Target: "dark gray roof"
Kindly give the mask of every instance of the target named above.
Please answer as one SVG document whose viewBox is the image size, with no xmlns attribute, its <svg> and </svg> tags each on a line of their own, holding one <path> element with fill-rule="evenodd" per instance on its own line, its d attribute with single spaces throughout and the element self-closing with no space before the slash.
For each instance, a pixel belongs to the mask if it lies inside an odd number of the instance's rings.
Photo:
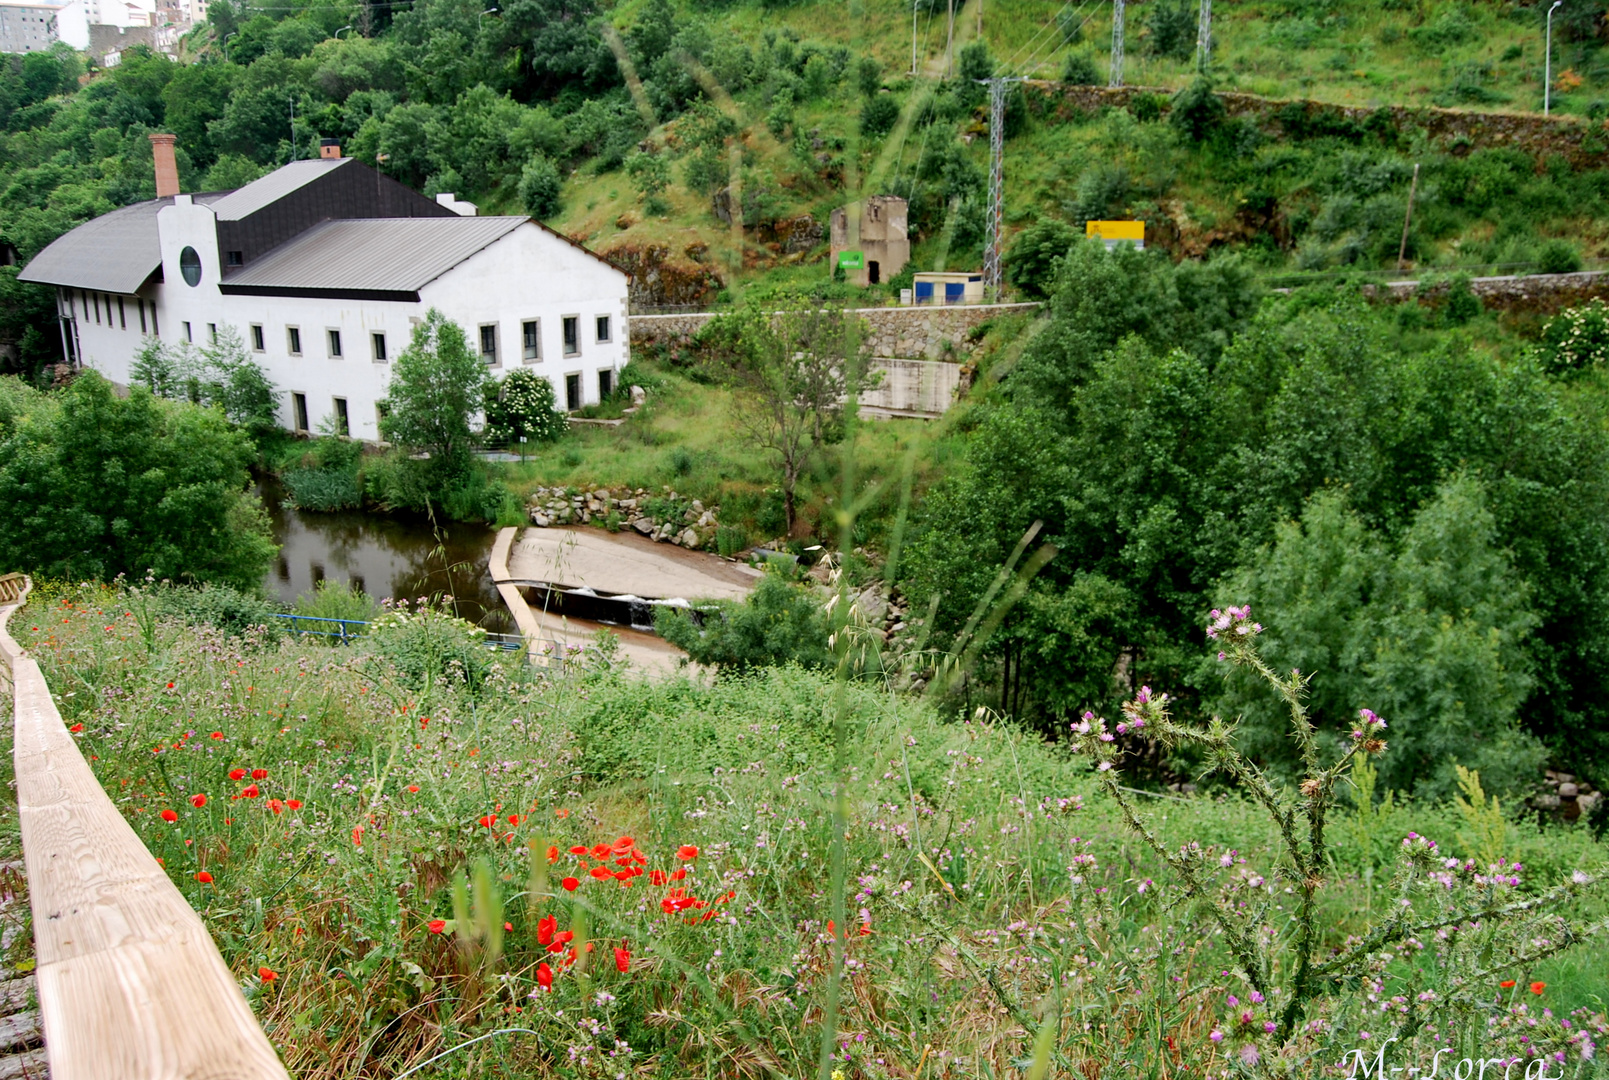
<svg viewBox="0 0 1609 1080">
<path fill-rule="evenodd" d="M 242 220 L 335 169 L 349 164 L 353 159 L 341 158 L 337 159 L 317 159 L 293 161 L 234 191 L 211 205 L 220 221 Z"/>
<path fill-rule="evenodd" d="M 354 219 L 325 222 L 305 232 L 225 279 L 221 287 L 227 293 L 263 293 L 410 294 L 528 221 L 524 216 Z"/>
<path fill-rule="evenodd" d="M 159 210 L 173 202 L 170 197 L 132 204 L 97 217 L 59 237 L 33 258 L 19 275 L 19 280 L 128 295 L 137 291 L 160 266 L 161 258 L 156 216 Z M 195 194 L 195 202 L 214 205 L 228 193 Z"/>
</svg>

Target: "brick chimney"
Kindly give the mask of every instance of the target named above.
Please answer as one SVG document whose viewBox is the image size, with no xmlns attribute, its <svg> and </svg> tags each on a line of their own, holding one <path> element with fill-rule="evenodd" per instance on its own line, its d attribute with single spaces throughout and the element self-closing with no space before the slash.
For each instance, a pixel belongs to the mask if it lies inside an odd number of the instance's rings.
<svg viewBox="0 0 1609 1080">
<path fill-rule="evenodd" d="M 342 158 L 342 152 L 340 142 L 334 139 L 321 139 L 319 148 L 320 158 L 328 160 L 338 159 Z"/>
<path fill-rule="evenodd" d="M 174 196 L 180 193 L 180 186 L 175 157 L 176 136 L 172 134 L 161 134 L 154 133 L 149 135 L 152 144 L 155 173 L 156 193 L 158 198 Z"/>
</svg>

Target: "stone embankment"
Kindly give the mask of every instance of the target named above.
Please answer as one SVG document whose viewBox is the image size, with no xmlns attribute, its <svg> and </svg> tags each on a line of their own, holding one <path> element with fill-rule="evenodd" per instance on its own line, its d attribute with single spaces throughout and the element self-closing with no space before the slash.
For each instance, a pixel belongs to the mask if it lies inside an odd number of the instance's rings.
<svg viewBox="0 0 1609 1080">
<path fill-rule="evenodd" d="M 1476 278 L 1470 279 L 1470 290 L 1486 307 L 1518 312 L 1524 311 L 1548 314 L 1595 299 L 1609 299 L 1609 271 L 1586 271 L 1576 273 Z M 1446 281 L 1428 283 L 1406 280 L 1363 286 L 1364 294 L 1382 301 L 1400 302 L 1422 297 L 1433 302 L 1444 295 L 1450 284 Z"/>
<path fill-rule="evenodd" d="M 1531 805 L 1539 811 L 1569 821 L 1591 816 L 1598 809 L 1603 794 L 1594 790 L 1591 784 L 1573 774 L 1547 769 L 1544 778 L 1544 791 L 1532 798 Z"/>
<path fill-rule="evenodd" d="M 1040 305 L 1033 303 L 867 308 L 854 310 L 867 323 L 868 343 L 872 356 L 917 359 L 962 358 L 973 349 L 975 330 L 987 321 L 1005 314 L 1036 311 Z M 689 312 L 685 313 L 632 315 L 629 320 L 631 346 L 687 346 L 695 334 L 719 313 L 711 312 Z"/>
<path fill-rule="evenodd" d="M 536 489 L 529 501 L 529 518 L 534 525 L 542 528 L 581 524 L 594 524 L 617 531 L 628 527 L 656 542 L 674 543 L 691 550 L 717 549 L 718 507 L 706 507 L 701 500 L 688 498 L 667 487 L 657 494 L 644 489 L 602 488 L 583 490 L 544 487 Z"/>
</svg>

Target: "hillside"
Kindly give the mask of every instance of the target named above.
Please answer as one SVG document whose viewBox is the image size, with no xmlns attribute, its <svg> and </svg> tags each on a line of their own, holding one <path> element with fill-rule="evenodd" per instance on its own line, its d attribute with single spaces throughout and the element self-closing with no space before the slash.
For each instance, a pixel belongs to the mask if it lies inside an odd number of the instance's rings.
<svg viewBox="0 0 1609 1080">
<path fill-rule="evenodd" d="M 917 266 L 976 267 L 982 238 L 987 141 L 976 77 L 994 73 L 1105 83 L 1111 9 L 1088 2 L 1053 9 L 1016 0 L 959 8 L 948 61 L 944 10 L 918 3 L 914 76 L 909 10 L 891 0 L 869 0 L 848 17 L 819 3 L 679 6 L 646 0 L 601 9 L 590 0 L 523 0 L 492 13 L 455 0 L 436 0 L 372 9 L 345 0 L 265 10 L 224 3 L 184 41 L 184 64 L 132 50 L 113 71 L 85 73 L 81 58 L 64 51 L 0 63 L 0 240 L 23 261 L 73 223 L 152 194 L 146 131 L 169 128 L 180 136 L 182 178 L 190 190 L 233 187 L 334 137 L 357 157 L 428 193 L 451 189 L 495 212 L 528 211 L 608 252 L 646 283 L 644 303 L 708 303 L 727 285 L 823 283 L 824 220 L 854 192 L 901 194 L 911 200 Z M 1044 109 L 1044 89 L 1014 100 L 1006 145 L 1007 227 L 1100 214 L 1144 216 L 1176 257 L 1243 246 L 1271 271 L 1391 266 L 1413 162 L 1424 166 L 1409 259 L 1428 268 L 1557 266 L 1599 254 L 1599 192 L 1582 163 L 1421 136 L 1412 125 L 1367 129 L 1245 120 L 1193 131 L 1159 124 L 1170 93 L 1194 80 L 1195 11 L 1152 0 L 1129 6 L 1126 82 L 1156 89 L 1124 111 Z M 1452 106 L 1524 113 L 1540 105 L 1540 8 L 1339 0 L 1241 5 L 1219 12 L 1210 75 L 1217 90 L 1358 106 Z M 1601 12 L 1572 0 L 1555 16 L 1556 111 L 1601 118 L 1609 72 L 1601 62 Z M 55 336 L 44 291 L 20 287 L 0 277 L 0 335 L 11 367 L 30 369 L 52 356 Z M 744 228 L 739 255 L 729 207 L 734 149 Z M 1569 237 L 1572 251 L 1541 252 L 1548 237 Z M 1600 137 L 1581 126 L 1574 141 L 1591 151 Z"/>
</svg>

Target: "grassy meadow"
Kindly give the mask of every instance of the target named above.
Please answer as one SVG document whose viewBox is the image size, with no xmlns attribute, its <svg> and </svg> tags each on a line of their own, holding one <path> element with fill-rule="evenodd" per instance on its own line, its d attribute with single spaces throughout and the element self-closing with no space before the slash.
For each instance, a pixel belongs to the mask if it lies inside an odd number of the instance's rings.
<svg viewBox="0 0 1609 1080">
<path fill-rule="evenodd" d="M 139 588 L 43 584 L 11 622 L 12 633 L 39 659 L 62 713 L 110 795 L 202 916 L 294 1077 L 431 1077 L 961 1077 L 1054 1076 L 1318 1075 L 1408 1001 L 1446 1001 L 1451 1012 L 1402 1018 L 1400 1052 L 1428 1057 L 1440 1046 L 1499 1054 L 1567 1053 L 1571 1076 L 1599 1076 L 1587 1048 L 1605 1033 L 1603 950 L 1591 943 L 1509 968 L 1470 989 L 1460 947 L 1492 960 L 1486 929 L 1462 923 L 1332 986 L 1310 1007 L 1308 1025 L 1276 1047 L 1269 1041 L 1279 992 L 1252 994 L 1209 911 L 1251 911 L 1277 957 L 1297 928 L 1274 827 L 1252 800 L 1233 794 L 1136 796 L 1167 846 L 1195 844 L 1216 894 L 1187 899 L 1168 887 L 1170 871 L 1101 793 L 1087 761 L 988 715 L 942 716 L 922 699 L 786 667 L 743 678 L 642 683 L 602 654 L 561 680 L 494 663 L 444 614 L 400 610 L 349 649 L 174 622 Z M 1317 925 L 1330 952 L 1403 911 L 1445 917 L 1440 884 L 1412 892 L 1392 876 L 1404 835 L 1430 834 L 1459 859 L 1498 849 L 1512 867 L 1483 904 L 1549 897 L 1547 918 L 1592 916 L 1600 905 L 1570 877 L 1603 861 L 1591 833 L 1496 815 L 1495 804 L 1427 805 L 1373 797 L 1337 809 Z"/>
</svg>

